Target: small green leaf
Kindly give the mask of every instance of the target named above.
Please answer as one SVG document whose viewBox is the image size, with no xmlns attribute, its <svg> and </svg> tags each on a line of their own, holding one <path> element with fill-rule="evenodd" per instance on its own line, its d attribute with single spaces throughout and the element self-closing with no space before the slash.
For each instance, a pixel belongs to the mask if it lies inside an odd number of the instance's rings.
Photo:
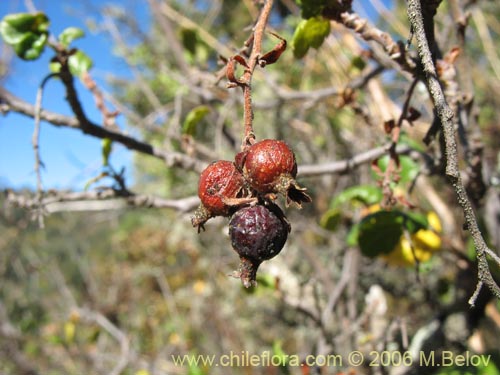
<svg viewBox="0 0 500 375">
<path fill-rule="evenodd" d="M 292 45 L 295 57 L 300 58 L 304 57 L 310 47 L 319 48 L 322 44 L 324 40 L 330 33 L 330 21 L 322 17 L 313 17 L 306 20 L 302 20 L 297 27 L 292 39 Z"/>
<path fill-rule="evenodd" d="M 411 157 L 402 155 L 400 158 L 401 171 L 400 176 L 401 174 L 401 182 L 412 182 L 417 177 L 419 170 L 419 166 Z"/>
<path fill-rule="evenodd" d="M 196 125 L 203 120 L 203 118 L 211 111 L 208 107 L 203 105 L 193 108 L 187 115 L 183 123 L 182 129 L 182 133 L 188 135 L 195 136 L 196 132 Z"/>
<path fill-rule="evenodd" d="M 195 55 L 196 53 L 197 42 L 198 38 L 197 37 L 197 33 L 195 30 L 188 28 L 183 28 L 181 31 L 181 37 L 182 43 L 185 49 L 190 52 L 191 55 Z"/>
<path fill-rule="evenodd" d="M 351 59 L 351 68 L 355 69 L 359 71 L 362 71 L 366 66 L 367 65 L 364 59 L 359 56 L 356 56 Z"/>
<path fill-rule="evenodd" d="M 330 205 L 331 209 L 337 207 L 347 203 L 360 202 L 366 205 L 370 205 L 375 204 L 381 201 L 382 197 L 382 193 L 380 188 L 370 185 L 360 185 L 358 186 L 354 186 L 346 189 L 333 199 Z"/>
<path fill-rule="evenodd" d="M 68 63 L 70 71 L 74 76 L 81 78 L 84 73 L 88 72 L 91 68 L 93 64 L 92 59 L 82 51 L 78 50 L 77 52 L 69 57 Z"/>
<path fill-rule="evenodd" d="M 320 226 L 328 230 L 333 231 L 337 228 L 340 223 L 342 219 L 341 211 L 337 208 L 333 208 L 326 211 L 323 215 L 320 220 Z"/>
<path fill-rule="evenodd" d="M 411 157 L 404 155 L 399 155 L 400 171 L 400 178 L 399 182 L 402 183 L 412 182 L 416 177 L 419 171 L 419 165 L 411 159 Z M 384 173 L 386 169 L 389 161 L 389 156 L 385 155 L 383 158 L 379 159 L 378 165 Z"/>
<path fill-rule="evenodd" d="M 272 352 L 274 359 L 278 359 L 275 363 L 273 360 L 273 365 L 276 366 L 286 366 L 288 361 L 289 356 L 286 354 L 282 347 L 282 340 L 274 340 L 272 346 Z"/>
<path fill-rule="evenodd" d="M 104 166 L 108 166 L 109 164 L 109 157 L 112 150 L 112 140 L 108 138 L 104 138 L 101 143 L 102 143 L 102 165 Z"/>
<path fill-rule="evenodd" d="M 276 289 L 276 279 L 273 275 L 265 273 L 259 273 L 256 278 L 257 283 L 259 287 L 269 289 Z"/>
<path fill-rule="evenodd" d="M 205 375 L 205 372 L 196 364 L 189 363 L 188 375 Z"/>
<path fill-rule="evenodd" d="M 16 14 L 10 14 L 4 17 L 0 22 L 0 35 L 6 43 L 12 46 L 19 57 L 26 60 L 32 60 L 36 59 L 40 56 L 44 49 L 48 39 L 48 32 L 49 20 L 45 14 L 41 13 L 32 14 L 28 13 L 20 13 Z"/>
<path fill-rule="evenodd" d="M 59 42 L 66 48 L 70 45 L 71 42 L 79 38 L 82 38 L 85 34 L 83 30 L 79 28 L 75 27 L 69 27 L 62 31 L 58 37 Z"/>
</svg>

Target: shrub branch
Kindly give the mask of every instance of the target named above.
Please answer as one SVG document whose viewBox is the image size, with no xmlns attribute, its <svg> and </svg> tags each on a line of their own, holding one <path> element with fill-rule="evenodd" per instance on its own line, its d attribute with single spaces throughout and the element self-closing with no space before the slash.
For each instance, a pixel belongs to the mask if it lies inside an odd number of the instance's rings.
<svg viewBox="0 0 500 375">
<path fill-rule="evenodd" d="M 486 285 L 494 295 L 500 299 L 500 288 L 494 280 L 489 267 L 487 255 L 494 255 L 493 251 L 489 249 L 479 229 L 475 214 L 461 179 L 458 162 L 457 144 L 455 138 L 455 132 L 452 119 L 454 115 L 447 102 L 437 76 L 436 70 L 425 31 L 421 4 L 420 0 L 409 0 L 407 9 L 409 18 L 417 43 L 417 47 L 428 89 L 441 124 L 445 142 L 446 166 L 445 172 L 453 188 L 464 213 L 465 227 L 469 231 L 475 246 L 478 263 L 478 282 L 474 293 L 469 300 L 469 304 L 474 306 L 482 286 Z M 498 257 L 492 257 L 499 266 Z"/>
</svg>

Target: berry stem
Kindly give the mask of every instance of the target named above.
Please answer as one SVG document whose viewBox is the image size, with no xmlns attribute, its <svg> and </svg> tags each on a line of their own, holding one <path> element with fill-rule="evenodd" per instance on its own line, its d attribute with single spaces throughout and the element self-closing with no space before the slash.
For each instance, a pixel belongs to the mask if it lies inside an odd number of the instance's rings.
<svg viewBox="0 0 500 375">
<path fill-rule="evenodd" d="M 242 283 L 245 288 L 248 288 L 253 286 L 257 286 L 256 276 L 258 268 L 260 264 L 251 261 L 243 257 L 240 257 L 240 264 L 238 270 L 232 275 L 237 278 L 240 278 Z"/>
<path fill-rule="evenodd" d="M 248 66 L 243 75 L 241 81 L 243 82 L 244 110 L 244 134 L 241 147 L 242 151 L 246 150 L 249 146 L 253 144 L 255 140 L 255 135 L 253 131 L 253 113 L 251 95 L 251 82 L 253 73 L 256 66 L 258 65 L 261 54 L 262 41 L 264 32 L 273 4 L 273 0 L 266 0 L 254 27 L 253 34 L 253 41 L 252 48 L 248 62 Z"/>
</svg>

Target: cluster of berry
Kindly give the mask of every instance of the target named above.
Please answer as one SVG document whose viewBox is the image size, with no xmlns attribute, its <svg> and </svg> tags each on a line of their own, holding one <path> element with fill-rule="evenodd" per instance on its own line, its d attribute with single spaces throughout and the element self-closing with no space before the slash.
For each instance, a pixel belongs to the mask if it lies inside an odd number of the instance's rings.
<svg viewBox="0 0 500 375">
<path fill-rule="evenodd" d="M 285 196 L 287 207 L 291 202 L 301 207 L 302 203 L 311 201 L 304 188 L 300 187 L 295 180 L 297 169 L 295 155 L 285 142 L 271 139 L 267 139 L 255 143 L 235 156 L 235 162 L 221 160 L 210 164 L 200 175 L 198 191 L 201 203 L 192 218 L 192 224 L 200 230 L 208 219 L 217 216 L 230 216 L 229 231 L 233 248 L 240 255 L 240 266 L 234 275 L 240 278 L 245 288 L 255 284 L 257 269 L 262 262 L 276 256 L 284 246 L 291 228 L 289 223 L 280 207 L 274 203 L 279 193 Z"/>
</svg>

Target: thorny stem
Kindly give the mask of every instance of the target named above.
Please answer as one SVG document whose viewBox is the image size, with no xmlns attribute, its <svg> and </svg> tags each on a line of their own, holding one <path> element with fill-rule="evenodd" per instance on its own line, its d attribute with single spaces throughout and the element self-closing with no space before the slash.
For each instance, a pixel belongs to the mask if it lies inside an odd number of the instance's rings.
<svg viewBox="0 0 500 375">
<path fill-rule="evenodd" d="M 465 226 L 469 230 L 475 246 L 478 263 L 478 282 L 475 290 L 468 302 L 473 307 L 484 284 L 496 297 L 500 299 L 500 288 L 495 281 L 491 273 L 486 255 L 494 253 L 488 247 L 479 229 L 476 217 L 462 181 L 458 167 L 457 147 L 453 122 L 453 112 L 447 103 L 437 75 L 424 26 L 421 4 L 421 0 L 408 0 L 408 15 L 417 43 L 417 47 L 430 94 L 440 121 L 445 141 L 446 165 L 446 175 L 449 179 L 455 191 L 459 204 L 464 212 Z M 500 263 L 495 259 L 499 267 Z"/>
<path fill-rule="evenodd" d="M 255 138 L 253 130 L 253 115 L 251 95 L 251 82 L 254 70 L 258 64 L 261 53 L 261 49 L 264 32 L 273 4 L 273 0 L 266 0 L 260 14 L 254 27 L 253 36 L 253 43 L 252 48 L 248 62 L 248 67 L 245 71 L 241 79 L 243 83 L 244 109 L 244 136 L 242 142 L 242 151 L 254 142 Z"/>
</svg>

